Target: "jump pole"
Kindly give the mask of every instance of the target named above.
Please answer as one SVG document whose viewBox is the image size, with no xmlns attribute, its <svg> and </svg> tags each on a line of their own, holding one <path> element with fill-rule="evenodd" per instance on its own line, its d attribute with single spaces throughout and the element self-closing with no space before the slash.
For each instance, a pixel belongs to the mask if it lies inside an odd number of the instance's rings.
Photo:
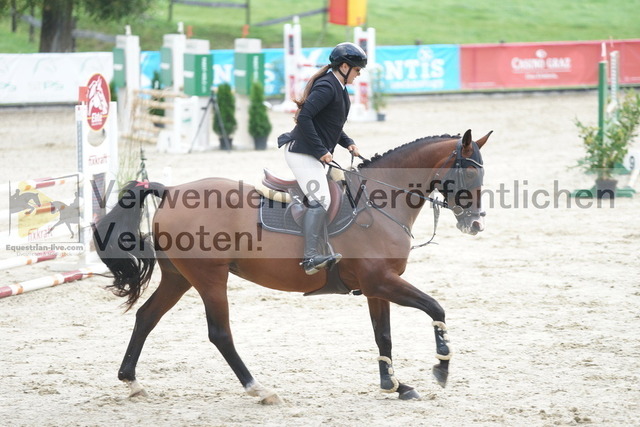
<svg viewBox="0 0 640 427">
<path fill-rule="evenodd" d="M 24 191 L 26 191 L 50 187 L 58 185 L 62 185 L 68 182 L 67 178 L 73 175 L 70 175 L 66 177 L 54 178 L 45 178 L 35 179 L 24 181 Z"/>
<path fill-rule="evenodd" d="M 0 287 L 0 298 L 2 298 L 20 294 L 44 288 L 56 286 L 63 283 L 67 283 L 91 277 L 97 274 L 101 274 L 106 272 L 106 266 L 95 265 L 90 267 L 80 268 L 81 269 L 56 274 Z"/>
<path fill-rule="evenodd" d="M 16 267 L 35 264 L 41 262 L 55 259 L 60 257 L 66 255 L 66 253 L 61 253 L 54 251 L 48 251 L 39 254 L 33 255 L 28 255 L 18 256 L 11 258 L 0 260 L 0 270 L 4 270 Z"/>
</svg>

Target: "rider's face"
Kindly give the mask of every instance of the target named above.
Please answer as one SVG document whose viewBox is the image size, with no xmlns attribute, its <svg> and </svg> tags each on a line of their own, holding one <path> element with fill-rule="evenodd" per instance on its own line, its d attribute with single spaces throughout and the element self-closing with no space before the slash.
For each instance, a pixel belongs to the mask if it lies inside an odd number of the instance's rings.
<svg viewBox="0 0 640 427">
<path fill-rule="evenodd" d="M 347 76 L 347 84 L 352 84 L 356 78 L 360 75 L 361 69 L 360 67 L 352 67 L 348 64 L 344 63 L 341 66 L 341 71 L 345 74 L 349 73 Z"/>
</svg>

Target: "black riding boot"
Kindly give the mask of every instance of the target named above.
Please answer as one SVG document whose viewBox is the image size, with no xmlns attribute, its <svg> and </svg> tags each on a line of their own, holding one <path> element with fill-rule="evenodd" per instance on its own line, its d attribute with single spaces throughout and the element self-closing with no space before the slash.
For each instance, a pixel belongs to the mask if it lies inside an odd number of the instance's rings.
<svg viewBox="0 0 640 427">
<path fill-rule="evenodd" d="M 326 210 L 319 204 L 314 204 L 308 208 L 303 220 L 304 250 L 304 257 L 302 265 L 307 275 L 311 275 L 317 273 L 319 269 L 329 267 L 338 262 L 342 258 L 342 254 L 324 255 L 319 253 L 318 248 L 321 238 L 325 231 Z"/>
</svg>

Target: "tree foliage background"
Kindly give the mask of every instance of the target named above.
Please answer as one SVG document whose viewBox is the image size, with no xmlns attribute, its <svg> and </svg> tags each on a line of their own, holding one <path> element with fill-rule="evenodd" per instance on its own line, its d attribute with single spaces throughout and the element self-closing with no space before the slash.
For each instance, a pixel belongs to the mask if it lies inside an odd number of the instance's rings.
<svg viewBox="0 0 640 427">
<path fill-rule="evenodd" d="M 153 5 L 158 0 L 0 0 L 0 12 L 4 14 L 13 10 L 21 15 L 28 14 L 33 10 L 40 11 L 41 24 L 39 52 L 70 52 L 74 50 L 73 32 L 77 22 L 78 10 L 82 9 L 86 16 L 105 21 L 119 21 L 126 17 L 137 16 L 141 15 Z"/>
</svg>

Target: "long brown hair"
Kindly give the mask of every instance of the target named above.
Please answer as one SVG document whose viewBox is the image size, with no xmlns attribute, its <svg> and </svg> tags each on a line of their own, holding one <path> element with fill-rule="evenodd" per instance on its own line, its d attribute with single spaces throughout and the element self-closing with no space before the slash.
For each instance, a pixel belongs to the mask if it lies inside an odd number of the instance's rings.
<svg viewBox="0 0 640 427">
<path fill-rule="evenodd" d="M 294 121 L 297 122 L 297 118 L 303 106 L 307 99 L 312 87 L 316 80 L 327 73 L 332 68 L 332 64 L 327 64 L 317 71 L 309 80 L 304 90 L 301 98 L 292 100 L 296 103 L 298 108 L 294 116 Z"/>
</svg>

